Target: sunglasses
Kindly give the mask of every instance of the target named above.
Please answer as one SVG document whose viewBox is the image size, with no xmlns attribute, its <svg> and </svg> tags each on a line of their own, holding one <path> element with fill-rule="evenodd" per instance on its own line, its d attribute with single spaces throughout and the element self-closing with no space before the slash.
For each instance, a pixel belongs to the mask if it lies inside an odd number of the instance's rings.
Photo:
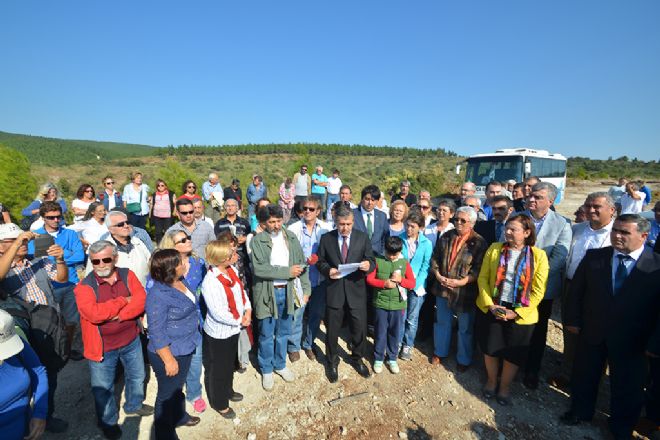
<svg viewBox="0 0 660 440">
<path fill-rule="evenodd" d="M 427 206 L 419 205 L 420 209 L 425 210 L 430 209 L 430 206 Z"/>
<path fill-rule="evenodd" d="M 191 240 L 190 239 L 189 237 L 185 237 L 180 240 L 174 243 L 176 244 L 174 245 L 178 244 L 182 244 L 187 242 Z"/>
<path fill-rule="evenodd" d="M 303 211 L 312 212 L 313 212 L 317 210 L 317 208 L 313 207 L 303 207 Z"/>
<path fill-rule="evenodd" d="M 91 193 L 95 192 L 91 189 L 87 189 L 89 190 L 86 190 L 83 192 L 87 193 Z"/>
<path fill-rule="evenodd" d="M 113 181 L 109 181 L 105 182 L 105 185 L 110 185 L 116 183 Z"/>
<path fill-rule="evenodd" d="M 113 259 L 112 257 L 105 257 L 107 258 L 97 259 L 91 259 L 92 264 L 94 265 L 98 265 L 102 262 L 106 264 L 110 263 L 114 260 Z"/>
<path fill-rule="evenodd" d="M 123 227 L 128 225 L 129 224 L 128 221 L 122 221 L 124 222 L 120 222 L 112 226 L 113 227 Z"/>
<path fill-rule="evenodd" d="M 50 220 L 58 220 L 62 218 L 62 216 L 61 215 L 58 215 L 54 216 L 44 216 L 45 219 Z"/>
<path fill-rule="evenodd" d="M 158 184 L 157 187 L 163 187 L 166 185 L 164 184 L 160 183 L 162 184 Z"/>
<path fill-rule="evenodd" d="M 179 214 L 182 215 L 192 215 L 194 213 L 194 209 L 193 211 L 179 211 Z"/>
<path fill-rule="evenodd" d="M 460 218 L 456 218 L 455 221 L 455 222 L 460 224 L 464 224 L 468 222 L 468 220 Z"/>
<path fill-rule="evenodd" d="M 187 189 L 196 189 L 196 187 L 191 185 L 187 186 Z"/>
</svg>

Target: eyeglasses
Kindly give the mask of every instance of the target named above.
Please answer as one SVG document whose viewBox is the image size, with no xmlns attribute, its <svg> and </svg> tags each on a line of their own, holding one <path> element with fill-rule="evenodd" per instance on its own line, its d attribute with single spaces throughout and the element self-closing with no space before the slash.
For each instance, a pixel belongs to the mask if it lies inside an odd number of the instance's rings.
<svg viewBox="0 0 660 440">
<path fill-rule="evenodd" d="M 163 187 L 166 185 L 161 183 L 156 186 L 158 187 Z"/>
<path fill-rule="evenodd" d="M 57 215 L 53 216 L 44 216 L 45 219 L 50 220 L 58 220 L 62 218 L 62 216 L 60 215 Z"/>
<path fill-rule="evenodd" d="M 104 185 L 108 185 L 116 183 L 113 181 L 108 181 L 104 183 L 106 184 Z"/>
<path fill-rule="evenodd" d="M 463 224 L 468 223 L 468 220 L 460 218 L 456 218 L 455 221 L 456 223 Z"/>
<path fill-rule="evenodd" d="M 309 212 L 313 212 L 317 210 L 317 208 L 313 207 L 303 207 L 302 210 L 305 211 Z"/>
<path fill-rule="evenodd" d="M 190 239 L 189 237 L 185 237 L 180 240 L 174 243 L 175 245 L 178 244 L 182 244 L 187 242 L 191 240 Z"/>
<path fill-rule="evenodd" d="M 124 227 L 128 225 L 129 224 L 128 221 L 123 221 L 111 226 L 112 227 Z"/>
<path fill-rule="evenodd" d="M 179 211 L 179 214 L 182 215 L 192 215 L 194 213 L 194 209 L 193 211 Z"/>
<path fill-rule="evenodd" d="M 423 210 L 431 209 L 430 208 L 430 206 L 427 206 L 419 205 L 419 208 Z"/>
<path fill-rule="evenodd" d="M 98 265 L 102 262 L 106 264 L 111 263 L 113 260 L 113 258 L 109 257 L 104 257 L 106 258 L 98 259 L 91 259 L 92 264 L 94 265 Z"/>
</svg>

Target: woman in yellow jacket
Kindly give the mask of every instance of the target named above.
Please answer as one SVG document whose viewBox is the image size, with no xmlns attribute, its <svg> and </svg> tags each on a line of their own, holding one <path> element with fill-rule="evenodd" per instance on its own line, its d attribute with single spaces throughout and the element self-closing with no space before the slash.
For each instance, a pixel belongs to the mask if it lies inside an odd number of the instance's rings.
<svg viewBox="0 0 660 440">
<path fill-rule="evenodd" d="M 535 324 L 538 320 L 537 306 L 544 296 L 549 270 L 548 260 L 544 250 L 534 247 L 536 239 L 535 227 L 530 217 L 522 213 L 509 218 L 505 226 L 505 243 L 493 243 L 485 254 L 478 280 L 479 291 L 476 303 L 482 313 L 477 313 L 476 324 L 476 335 L 480 348 L 484 355 L 488 377 L 487 382 L 482 391 L 486 398 L 496 397 L 498 403 L 502 405 L 510 405 L 510 385 L 520 365 L 526 359 L 527 351 Z M 499 366 L 499 358 L 503 358 L 503 367 L 499 386 L 497 390 L 497 381 Z"/>
</svg>

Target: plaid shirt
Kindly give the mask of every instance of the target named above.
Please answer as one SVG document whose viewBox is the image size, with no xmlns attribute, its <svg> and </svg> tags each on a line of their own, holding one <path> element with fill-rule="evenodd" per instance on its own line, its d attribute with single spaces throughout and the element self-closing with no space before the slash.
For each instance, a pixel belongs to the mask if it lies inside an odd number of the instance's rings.
<svg viewBox="0 0 660 440">
<path fill-rule="evenodd" d="M 43 268 L 51 280 L 55 280 L 57 276 L 57 269 L 56 264 L 51 261 L 47 258 L 36 259 L 32 262 L 26 259 L 24 260 L 22 265 L 17 265 L 16 262 L 13 262 L 10 269 L 10 274 L 16 275 L 26 285 L 26 295 L 22 299 L 29 302 L 44 305 L 49 305 L 47 296 L 37 284 L 35 274 L 35 272 Z"/>
</svg>

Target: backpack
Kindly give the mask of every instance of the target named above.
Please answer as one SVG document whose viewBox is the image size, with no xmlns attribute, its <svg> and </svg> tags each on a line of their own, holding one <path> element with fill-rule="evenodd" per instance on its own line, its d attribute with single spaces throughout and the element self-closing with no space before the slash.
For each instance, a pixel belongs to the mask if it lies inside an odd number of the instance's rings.
<svg viewBox="0 0 660 440">
<path fill-rule="evenodd" d="M 32 224 L 39 218 L 39 214 L 33 214 L 35 215 L 31 215 L 23 217 L 20 223 L 19 227 L 24 231 L 29 231 Z"/>
<path fill-rule="evenodd" d="M 47 370 L 60 371 L 68 361 L 67 344 L 67 336 L 63 317 L 58 310 L 50 306 L 30 303 L 14 296 L 0 302 L 0 307 L 14 317 L 15 321 L 28 337 L 28 341 Z"/>
</svg>

